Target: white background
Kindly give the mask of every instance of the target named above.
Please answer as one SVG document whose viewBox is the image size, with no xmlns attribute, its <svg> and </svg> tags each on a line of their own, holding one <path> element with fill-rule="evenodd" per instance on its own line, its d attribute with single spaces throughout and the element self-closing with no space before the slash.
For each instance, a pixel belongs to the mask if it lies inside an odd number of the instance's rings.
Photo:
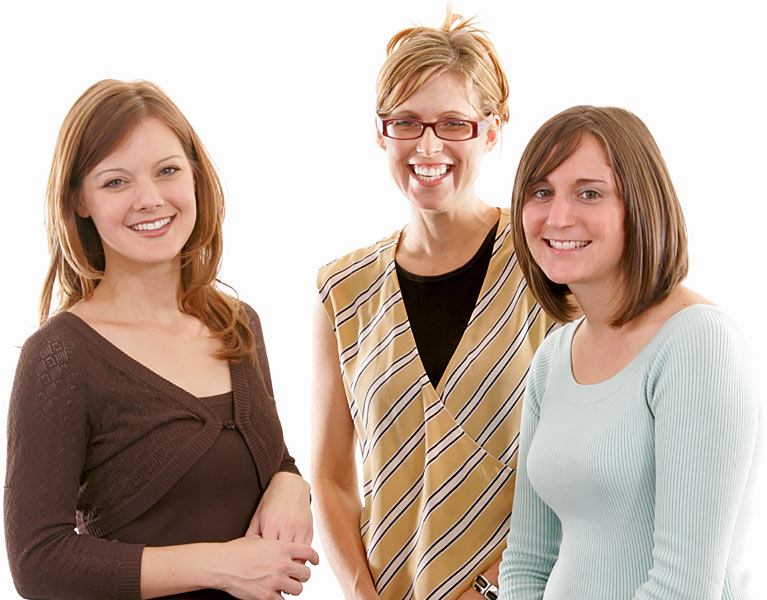
<svg viewBox="0 0 767 600">
<path fill-rule="evenodd" d="M 263 322 L 276 393 L 288 444 L 305 474 L 309 465 L 310 317 L 316 268 L 337 256 L 385 236 L 408 220 L 408 206 L 392 183 L 374 137 L 374 83 L 390 35 L 414 22 L 437 27 L 444 17 L 444 1 L 327 2 L 170 2 L 137 0 L 115 3 L 102 2 L 18 3 L 0 8 L 0 169 L 6 232 L 0 239 L 4 282 L 2 336 L 0 343 L 0 413 L 4 415 L 19 347 L 36 326 L 37 303 L 47 261 L 43 222 L 43 197 L 56 135 L 68 108 L 85 88 L 101 78 L 148 79 L 161 85 L 193 124 L 218 165 L 228 194 L 223 278 L 259 311 Z M 749 336 L 757 368 L 765 368 L 764 272 L 766 120 L 764 17 L 758 2 L 582 1 L 454 1 L 455 12 L 477 16 L 495 43 L 511 82 L 511 118 L 500 146 L 487 156 L 478 185 L 483 200 L 499 206 L 508 204 L 518 157 L 534 130 L 557 111 L 576 104 L 618 105 L 632 110 L 648 124 L 664 154 L 685 211 L 690 238 L 691 269 L 687 284 L 733 314 Z M 303 597 L 329 599 L 340 597 L 327 563 L 315 570 Z M 756 516 L 751 555 L 764 571 L 765 511 Z M 4 557 L 0 556 L 0 598 L 15 596 Z M 767 597 L 764 574 L 754 598 Z"/>
</svg>

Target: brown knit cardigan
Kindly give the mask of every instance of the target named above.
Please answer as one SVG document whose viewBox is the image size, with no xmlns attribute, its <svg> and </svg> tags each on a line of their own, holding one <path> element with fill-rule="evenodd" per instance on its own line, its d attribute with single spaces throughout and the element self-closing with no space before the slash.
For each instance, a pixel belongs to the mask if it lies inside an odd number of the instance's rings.
<svg viewBox="0 0 767 600">
<path fill-rule="evenodd" d="M 224 426 L 210 407 L 129 357 L 72 313 L 63 312 L 49 319 L 22 347 L 9 406 L 7 465 L 4 508 L 6 541 L 11 572 L 18 591 L 23 597 L 48 598 L 138 599 L 140 595 L 140 566 L 143 546 L 100 539 L 133 520 L 159 500 L 214 443 Z M 282 470 L 299 473 L 285 446 L 276 409 L 260 323 L 255 311 L 246 306 L 256 341 L 257 359 L 254 366 L 247 361 L 230 365 L 236 427 L 240 431 L 255 462 L 261 486 L 264 490 L 275 472 Z"/>
</svg>

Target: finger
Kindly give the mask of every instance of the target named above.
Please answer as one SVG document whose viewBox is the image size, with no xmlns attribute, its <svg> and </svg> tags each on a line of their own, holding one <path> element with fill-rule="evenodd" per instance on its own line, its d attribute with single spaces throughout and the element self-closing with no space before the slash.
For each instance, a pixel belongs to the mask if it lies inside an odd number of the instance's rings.
<svg viewBox="0 0 767 600">
<path fill-rule="evenodd" d="M 287 575 L 294 579 L 298 581 L 304 582 L 308 580 L 311 574 L 309 567 L 299 562 L 293 562 L 285 571 Z"/>
<path fill-rule="evenodd" d="M 303 585 L 298 581 L 291 578 L 287 578 L 282 586 L 282 592 L 295 596 L 299 595 L 303 590 Z"/>
<path fill-rule="evenodd" d="M 245 536 L 260 536 L 261 532 L 260 523 L 258 518 L 253 518 L 251 521 L 249 526 L 245 533 Z"/>
<path fill-rule="evenodd" d="M 291 558 L 295 561 L 308 561 L 315 565 L 319 564 L 319 555 L 310 545 L 292 544 L 290 549 L 291 553 Z"/>
</svg>

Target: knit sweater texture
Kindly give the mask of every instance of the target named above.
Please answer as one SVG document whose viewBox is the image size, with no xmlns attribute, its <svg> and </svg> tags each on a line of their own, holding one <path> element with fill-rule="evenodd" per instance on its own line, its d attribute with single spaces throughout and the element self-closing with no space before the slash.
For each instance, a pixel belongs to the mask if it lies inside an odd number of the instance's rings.
<svg viewBox="0 0 767 600">
<path fill-rule="evenodd" d="M 759 416 L 758 400 L 750 373 L 748 350 L 734 322 L 720 308 L 697 304 L 672 315 L 647 346 L 614 377 L 593 385 L 578 385 L 571 372 L 571 342 L 580 320 L 567 325 L 544 340 L 531 365 L 522 420 L 519 468 L 509 536 L 500 571 L 501 600 L 518 600 L 740 600 L 748 598 L 748 574 L 742 567 L 743 534 L 748 522 L 750 490 L 753 485 Z"/>
<path fill-rule="evenodd" d="M 11 571 L 19 593 L 24 597 L 45 598 L 139 599 L 140 595 L 140 570 L 143 545 L 104 539 L 149 509 L 213 446 L 225 426 L 209 405 L 163 378 L 119 350 L 75 315 L 65 312 L 51 318 L 22 346 L 9 407 L 7 464 L 4 513 L 6 542 Z M 256 362 L 230 363 L 235 423 L 255 463 L 261 489 L 265 489 L 276 470 L 298 472 L 284 444 L 274 400 L 260 323 L 255 311 L 245 305 L 256 343 Z"/>
</svg>

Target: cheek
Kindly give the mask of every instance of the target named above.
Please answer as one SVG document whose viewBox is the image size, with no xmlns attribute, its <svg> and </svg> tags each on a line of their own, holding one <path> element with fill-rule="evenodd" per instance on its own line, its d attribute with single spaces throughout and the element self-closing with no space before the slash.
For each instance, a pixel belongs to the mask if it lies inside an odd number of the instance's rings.
<svg viewBox="0 0 767 600">
<path fill-rule="evenodd" d="M 528 243 L 540 233 L 542 225 L 546 219 L 546 210 L 544 206 L 529 202 L 523 206 L 522 213 L 522 224 Z"/>
</svg>

